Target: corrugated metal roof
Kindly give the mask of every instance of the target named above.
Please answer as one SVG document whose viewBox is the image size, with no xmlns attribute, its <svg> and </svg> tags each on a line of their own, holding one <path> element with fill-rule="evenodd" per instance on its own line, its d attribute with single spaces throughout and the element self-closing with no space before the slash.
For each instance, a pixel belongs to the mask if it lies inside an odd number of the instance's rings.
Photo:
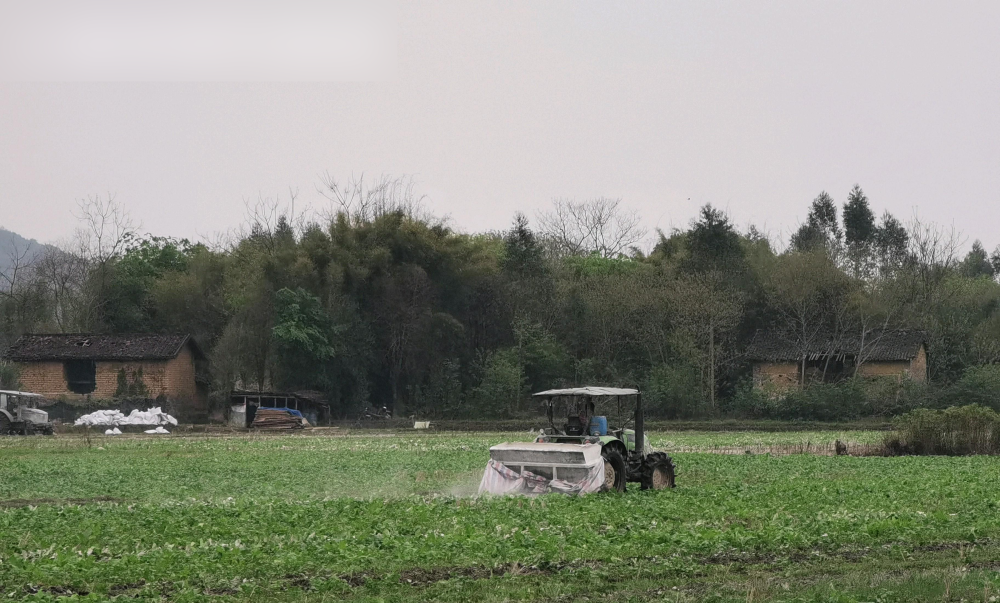
<svg viewBox="0 0 1000 603">
<path fill-rule="evenodd" d="M 84 360 L 165 360 L 176 357 L 190 338 L 184 334 L 28 334 L 22 336 L 5 352 L 4 357 L 13 361 Z M 200 351 L 194 346 L 195 353 L 200 356 Z"/>
<path fill-rule="evenodd" d="M 639 393 L 637 389 L 612 388 L 608 387 L 594 387 L 586 387 L 546 390 L 546 391 L 535 393 L 534 396 L 560 396 L 562 395 L 571 396 L 575 395 L 580 396 L 611 396 L 634 395 Z"/>
<path fill-rule="evenodd" d="M 748 347 L 747 355 L 750 360 L 767 362 L 798 361 L 804 356 L 813 359 L 829 356 L 858 356 L 860 351 L 865 361 L 901 361 L 910 360 L 916 357 L 921 345 L 926 345 L 926 332 L 918 330 L 878 330 L 869 332 L 863 336 L 860 332 L 834 336 L 828 333 L 819 333 L 804 345 L 796 335 L 780 331 L 758 331 Z"/>
</svg>

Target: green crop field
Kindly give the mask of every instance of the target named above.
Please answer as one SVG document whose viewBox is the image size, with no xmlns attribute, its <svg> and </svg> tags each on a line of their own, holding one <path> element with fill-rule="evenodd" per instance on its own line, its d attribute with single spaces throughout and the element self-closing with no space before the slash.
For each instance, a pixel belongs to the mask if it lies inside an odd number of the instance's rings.
<svg viewBox="0 0 1000 603">
<path fill-rule="evenodd" d="M 1000 558 L 1000 461 L 991 457 L 842 457 L 807 454 L 712 454 L 713 449 L 828 446 L 835 439 L 860 444 L 876 442 L 882 434 L 865 432 L 761 433 L 653 433 L 653 445 L 677 450 L 678 489 L 643 493 L 633 484 L 625 495 L 488 499 L 473 497 L 491 443 L 531 437 L 526 433 L 329 434 L 87 438 L 78 435 L 0 439 L 0 600 L 336 601 L 502 601 L 507 600 L 590 601 L 996 601 L 1000 588 L 996 559 Z"/>
</svg>

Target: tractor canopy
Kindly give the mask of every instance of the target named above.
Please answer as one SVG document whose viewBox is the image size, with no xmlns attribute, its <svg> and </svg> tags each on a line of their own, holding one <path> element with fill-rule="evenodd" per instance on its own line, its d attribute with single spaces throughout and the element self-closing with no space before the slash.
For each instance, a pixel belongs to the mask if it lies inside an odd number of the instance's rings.
<svg viewBox="0 0 1000 603">
<path fill-rule="evenodd" d="M 636 389 L 587 386 L 589 387 L 583 387 L 547 390 L 533 394 L 534 397 L 580 396 L 589 397 L 607 397 L 637 395 L 640 392 Z"/>
<path fill-rule="evenodd" d="M 645 442 L 642 397 L 639 389 L 593 386 L 545 390 L 532 396 L 544 400 L 550 425 L 549 433 L 555 437 L 552 441 L 564 441 L 560 437 L 574 437 L 597 434 L 603 437 L 609 435 L 607 430 L 609 421 L 619 431 L 628 451 L 639 451 L 644 454 L 648 447 Z M 567 418 L 565 426 L 561 429 L 556 427 L 555 420 L 556 415 Z"/>
</svg>

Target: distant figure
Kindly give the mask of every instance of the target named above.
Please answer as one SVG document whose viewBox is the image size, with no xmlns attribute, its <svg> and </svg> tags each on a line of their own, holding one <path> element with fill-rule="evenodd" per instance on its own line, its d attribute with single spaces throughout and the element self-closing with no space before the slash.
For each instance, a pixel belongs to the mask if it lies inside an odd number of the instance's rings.
<svg viewBox="0 0 1000 603">
<path fill-rule="evenodd" d="M 846 444 L 845 444 L 838 439 L 835 442 L 835 452 L 837 456 L 844 455 L 848 453 Z"/>
</svg>

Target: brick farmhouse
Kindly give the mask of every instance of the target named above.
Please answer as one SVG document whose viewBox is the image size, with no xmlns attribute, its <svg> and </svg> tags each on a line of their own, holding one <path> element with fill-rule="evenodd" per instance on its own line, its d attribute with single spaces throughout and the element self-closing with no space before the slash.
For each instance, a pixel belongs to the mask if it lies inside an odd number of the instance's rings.
<svg viewBox="0 0 1000 603">
<path fill-rule="evenodd" d="M 205 357 L 189 335 L 135 334 L 28 334 L 19 338 L 4 354 L 4 358 L 19 365 L 22 390 L 41 394 L 50 399 L 65 401 L 131 399 L 154 399 L 170 403 L 171 408 L 184 408 L 186 414 L 199 414 L 207 410 L 207 397 L 197 378 L 196 363 Z"/>
<path fill-rule="evenodd" d="M 753 365 L 753 379 L 755 387 L 776 390 L 784 390 L 804 384 L 816 382 L 834 382 L 858 376 L 870 378 L 885 377 L 900 379 L 906 378 L 921 382 L 927 378 L 927 360 L 926 333 L 916 330 L 885 330 L 835 335 L 821 333 L 811 334 L 807 339 L 801 336 L 777 331 L 758 331 L 748 349 L 748 356 Z"/>
</svg>

